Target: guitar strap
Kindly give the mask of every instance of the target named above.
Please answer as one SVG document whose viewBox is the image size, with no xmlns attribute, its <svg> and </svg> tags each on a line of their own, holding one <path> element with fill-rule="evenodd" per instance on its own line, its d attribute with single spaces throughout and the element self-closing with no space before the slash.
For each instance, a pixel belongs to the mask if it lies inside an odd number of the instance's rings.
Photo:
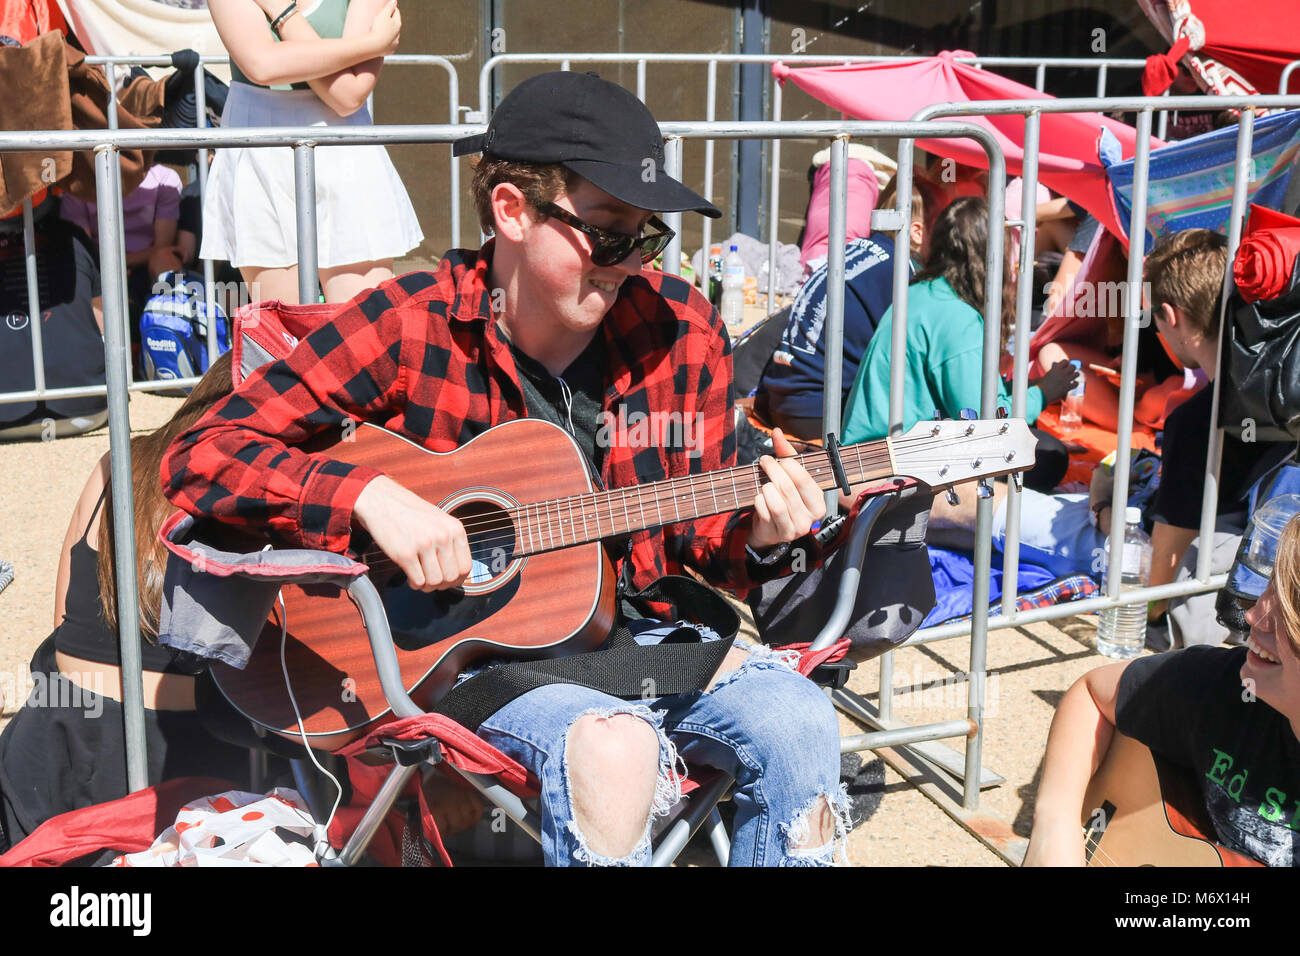
<svg viewBox="0 0 1300 956">
<path fill-rule="evenodd" d="M 671 632 L 659 645 L 638 645 L 626 624 L 621 624 L 599 650 L 555 659 L 517 662 L 491 667 L 455 686 L 433 709 L 475 732 L 484 720 L 516 698 L 540 686 L 563 683 L 579 685 L 624 699 L 642 699 L 703 690 L 721 665 L 739 627 L 739 617 L 725 599 L 708 587 L 685 576 L 664 576 L 637 593 L 624 595 L 633 605 L 655 617 L 683 620 L 680 609 L 690 607 L 692 619 L 713 629 L 722 639 L 703 642 L 696 628 L 684 625 Z"/>
</svg>

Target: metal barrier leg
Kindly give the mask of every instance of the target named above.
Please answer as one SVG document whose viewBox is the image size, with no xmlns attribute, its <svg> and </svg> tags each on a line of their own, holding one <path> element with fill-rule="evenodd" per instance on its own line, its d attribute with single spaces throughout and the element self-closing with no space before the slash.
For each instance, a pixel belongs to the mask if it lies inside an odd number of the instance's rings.
<svg viewBox="0 0 1300 956">
<path fill-rule="evenodd" d="M 914 737 L 906 743 L 865 734 L 842 738 L 841 745 L 842 752 L 856 752 L 883 746 L 894 747 L 913 756 L 932 770 L 959 784 L 964 782 L 965 758 L 963 754 L 937 741 L 958 735 L 952 726 L 931 736 L 929 730 L 918 734 L 918 729 L 901 721 L 886 717 L 864 697 L 844 687 L 832 692 L 832 701 L 836 708 L 878 732 L 897 731 L 910 731 Z M 989 768 L 981 767 L 978 785 L 980 789 L 989 789 L 1005 782 L 1005 778 Z M 961 723 L 967 728 L 959 733 L 968 733 L 971 724 L 964 718 Z"/>
<path fill-rule="evenodd" d="M 34 386 L 37 391 L 43 391 L 45 387 L 45 374 L 39 287 L 35 250 L 34 218 L 30 197 L 23 202 L 22 210 L 23 218 L 24 246 L 28 301 L 29 323 L 33 365 L 33 378 Z"/>
<path fill-rule="evenodd" d="M 314 143 L 304 142 L 294 147 L 298 261 L 299 299 L 302 304 L 316 303 L 319 294 L 316 219 L 316 199 L 314 153 Z"/>
<path fill-rule="evenodd" d="M 97 204 L 104 313 L 104 345 L 109 419 L 112 498 L 122 690 L 128 789 L 135 792 L 148 786 L 135 547 L 132 462 L 127 394 L 130 359 L 129 337 L 125 335 L 127 303 L 123 247 L 121 243 L 121 202 L 113 186 L 120 174 L 119 152 L 116 146 L 100 146 L 95 152 L 97 196 L 110 198 Z"/>
<path fill-rule="evenodd" d="M 878 694 L 879 706 L 879 715 L 882 721 L 892 720 L 893 687 L 894 679 L 894 651 L 886 651 L 881 657 L 879 664 L 879 690 Z"/>
</svg>

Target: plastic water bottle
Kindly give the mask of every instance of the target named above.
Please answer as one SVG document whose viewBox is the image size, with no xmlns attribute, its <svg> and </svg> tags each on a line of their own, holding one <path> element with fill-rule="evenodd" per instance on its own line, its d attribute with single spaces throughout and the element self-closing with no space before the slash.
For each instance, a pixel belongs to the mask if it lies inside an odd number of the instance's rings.
<svg viewBox="0 0 1300 956">
<path fill-rule="evenodd" d="M 744 325 L 744 295 L 745 269 L 736 244 L 731 244 L 729 253 L 724 261 L 721 302 L 719 310 L 722 320 L 730 331 L 737 331 Z"/>
<path fill-rule="evenodd" d="M 1059 417 L 1060 431 L 1068 433 L 1077 431 L 1082 425 L 1082 409 L 1084 400 L 1085 386 L 1084 376 L 1080 372 L 1077 383 L 1062 400 L 1062 406 Z M 1071 360 L 1070 365 L 1078 372 L 1081 368 L 1081 360 Z"/>
<path fill-rule="evenodd" d="M 1115 659 L 1126 659 L 1138 656 L 1144 648 L 1147 625 L 1147 606 L 1146 601 L 1101 611 L 1097 634 L 1097 649 L 1100 654 Z M 1141 509 L 1128 506 L 1125 513 L 1126 526 L 1124 535 L 1121 568 L 1121 593 L 1146 586 L 1149 574 L 1151 557 L 1150 539 L 1141 529 Z M 1109 574 L 1110 542 L 1108 538 L 1105 548 L 1107 579 Z M 1103 586 L 1103 594 L 1108 593 L 1108 584 Z"/>
</svg>

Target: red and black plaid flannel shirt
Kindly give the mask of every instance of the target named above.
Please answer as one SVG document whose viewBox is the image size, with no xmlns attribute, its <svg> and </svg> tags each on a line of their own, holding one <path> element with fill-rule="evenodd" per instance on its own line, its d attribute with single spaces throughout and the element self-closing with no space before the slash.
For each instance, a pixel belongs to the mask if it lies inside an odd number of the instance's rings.
<svg viewBox="0 0 1300 956">
<path fill-rule="evenodd" d="M 453 249 L 434 271 L 400 275 L 343 306 L 332 321 L 311 333 L 284 359 L 262 367 L 174 442 L 163 462 L 161 476 L 167 498 L 187 512 L 269 532 L 293 545 L 339 552 L 348 549 L 354 504 L 363 487 L 380 472 L 303 452 L 295 447 L 313 434 L 349 419 L 373 422 L 441 453 L 453 450 L 492 426 L 527 415 L 514 359 L 492 320 L 487 279 L 492 243 L 479 252 Z M 631 447 L 625 442 L 612 442 L 604 457 L 601 475 L 607 487 L 622 487 L 734 466 L 736 457 L 731 352 L 718 315 L 700 293 L 681 279 L 648 271 L 625 280 L 602 326 L 607 363 L 604 410 L 617 419 L 620 403 L 631 420 L 634 413 L 675 412 L 698 424 L 695 458 L 686 447 Z M 690 565 L 712 583 L 739 592 L 784 571 L 747 562 L 746 543 L 753 515 L 745 510 L 634 534 L 630 545 L 636 588 Z"/>
</svg>

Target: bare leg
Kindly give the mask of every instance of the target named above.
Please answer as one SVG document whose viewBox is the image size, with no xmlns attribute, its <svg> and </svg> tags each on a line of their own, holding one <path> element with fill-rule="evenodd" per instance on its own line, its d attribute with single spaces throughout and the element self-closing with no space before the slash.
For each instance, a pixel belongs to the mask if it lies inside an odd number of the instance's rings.
<svg viewBox="0 0 1300 956">
<path fill-rule="evenodd" d="M 298 271 L 296 265 L 285 268 L 240 267 L 240 272 L 247 287 L 248 301 L 253 302 L 278 300 L 288 304 L 299 304 Z"/>
<path fill-rule="evenodd" d="M 345 302 L 353 298 L 362 291 L 373 288 L 393 277 L 392 265 L 394 260 L 390 258 L 341 266 L 319 271 L 320 279 L 326 302 Z"/>
<path fill-rule="evenodd" d="M 569 773 L 574 821 L 592 852 L 604 857 L 623 858 L 634 850 L 644 834 L 654 801 L 659 767 L 659 741 L 655 728 L 640 717 L 629 714 L 617 714 L 610 717 L 583 716 L 569 730 L 565 757 Z"/>
</svg>

